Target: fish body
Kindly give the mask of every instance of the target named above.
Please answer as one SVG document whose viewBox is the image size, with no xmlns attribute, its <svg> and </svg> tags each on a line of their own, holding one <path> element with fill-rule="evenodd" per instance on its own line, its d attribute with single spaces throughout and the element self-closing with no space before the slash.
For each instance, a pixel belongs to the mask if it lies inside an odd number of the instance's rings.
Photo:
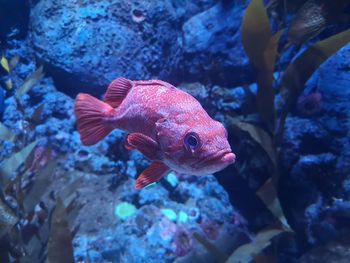
<svg viewBox="0 0 350 263">
<path fill-rule="evenodd" d="M 171 170 L 181 173 L 195 175 L 209 174 L 219 171 L 235 161 L 235 157 L 227 140 L 227 131 L 221 123 L 212 119 L 194 97 L 166 82 L 158 80 L 134 81 L 122 78 L 118 78 L 111 83 L 107 90 L 104 102 L 97 99 L 87 94 L 81 94 L 77 95 L 75 110 L 77 118 L 77 125 L 83 144 L 92 145 L 103 139 L 112 129 L 120 129 L 129 133 L 125 145 L 128 150 L 138 150 L 153 162 L 139 177 L 136 182 L 136 188 L 141 188 L 159 179 Z"/>
</svg>

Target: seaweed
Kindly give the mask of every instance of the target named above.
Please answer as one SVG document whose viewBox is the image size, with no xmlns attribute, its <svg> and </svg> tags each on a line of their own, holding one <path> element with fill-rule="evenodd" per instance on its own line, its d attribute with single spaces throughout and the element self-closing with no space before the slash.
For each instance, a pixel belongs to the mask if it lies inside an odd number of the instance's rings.
<svg viewBox="0 0 350 263">
<path fill-rule="evenodd" d="M 28 213 L 34 209 L 35 205 L 39 203 L 43 195 L 46 191 L 46 186 L 50 184 L 51 177 L 57 164 L 57 160 L 54 160 L 50 162 L 44 168 L 38 171 L 36 178 L 36 182 L 30 190 L 25 196 L 23 202 L 23 207 L 24 211 Z"/>
<path fill-rule="evenodd" d="M 194 232 L 193 235 L 194 238 L 201 244 L 202 244 L 205 249 L 215 256 L 218 262 L 226 262 L 228 256 L 213 244 L 210 242 L 205 238 L 198 233 Z"/>
<path fill-rule="evenodd" d="M 275 92 L 273 86 L 273 76 L 275 61 L 277 54 L 277 44 L 279 39 L 283 32 L 282 30 L 273 35 L 271 31 L 267 12 L 263 5 L 263 2 L 259 0 L 252 0 L 245 13 L 242 24 L 242 40 L 243 46 L 251 62 L 256 68 L 258 72 L 257 81 L 258 86 L 257 103 L 257 108 L 260 115 L 269 129 L 272 131 L 275 117 L 274 102 L 274 96 Z"/>
<path fill-rule="evenodd" d="M 282 109 L 275 134 L 278 140 L 277 143 L 280 143 L 285 120 L 291 108 L 295 103 L 298 97 L 303 90 L 305 83 L 323 62 L 345 45 L 350 42 L 350 30 L 346 30 L 330 37 L 324 40 L 318 42 L 307 49 L 292 62 L 286 69 L 282 79 L 281 92 L 281 107 Z"/>
<path fill-rule="evenodd" d="M 3 56 L 0 61 L 0 63 L 4 70 L 5 69 L 7 72 L 8 73 L 10 72 L 10 68 L 8 60 Z"/>
<path fill-rule="evenodd" d="M 193 234 L 194 239 L 198 241 L 204 248 L 216 258 L 216 262 L 233 263 L 258 262 L 276 262 L 276 255 L 273 255 L 273 253 L 265 251 L 272 243 L 272 241 L 280 236 L 285 233 L 293 234 L 290 230 L 286 232 L 287 229 L 281 228 L 277 225 L 271 225 L 273 226 L 260 230 L 250 243 L 243 244 L 236 248 L 234 250 L 229 256 L 219 248 L 210 242 L 205 238 L 199 234 L 195 232 Z"/>
<path fill-rule="evenodd" d="M 11 198 L 16 204 L 13 209 L 6 201 L 0 200 L 0 234 L 11 245 L 8 251 L 0 251 L 8 254 L 22 262 L 42 262 L 46 259 L 50 262 L 73 262 L 73 253 L 72 240 L 77 229 L 71 230 L 74 220 L 82 206 L 78 204 L 77 199 L 78 195 L 76 191 L 77 186 L 81 181 L 78 179 L 69 185 L 62 191 L 57 194 L 56 203 L 54 207 L 50 204 L 49 200 L 43 199 L 48 190 L 52 176 L 59 160 L 53 160 L 35 174 L 33 178 L 29 177 L 30 171 L 29 165 L 18 172 L 16 178 L 8 182 L 7 187 L 2 189 L 6 196 Z M 14 250 L 23 251 L 16 255 L 12 254 Z M 25 165 L 27 160 L 21 160 L 20 162 Z"/>
<path fill-rule="evenodd" d="M 20 97 L 26 93 L 35 85 L 44 77 L 43 66 L 40 66 L 37 70 L 27 77 L 21 87 L 19 87 L 16 91 L 16 98 L 19 99 Z"/>
<path fill-rule="evenodd" d="M 4 236 L 6 234 L 15 226 L 19 219 L 14 212 L 5 202 L 0 199 L 0 238 Z"/>
<path fill-rule="evenodd" d="M 277 219 L 281 222 L 285 230 L 290 230 L 290 227 L 285 217 L 275 188 L 271 178 L 270 178 L 260 188 L 256 193 L 256 194 Z"/>
<path fill-rule="evenodd" d="M 1 66 L 6 72 L 8 76 L 6 77 L 8 78 L 5 82 L 5 84 L 8 90 L 10 90 L 14 87 L 13 82 L 11 78 L 11 73 L 18 63 L 20 58 L 17 56 L 13 57 L 9 62 L 8 59 L 4 56 L 2 56 L 0 60 L 0 64 Z"/>
<path fill-rule="evenodd" d="M 19 262 L 74 262 L 73 255 L 72 239 L 78 228 L 73 229 L 73 223 L 82 206 L 77 203 L 78 194 L 76 190 L 81 180 L 77 179 L 60 192 L 51 194 L 49 199 L 48 197 L 51 181 L 64 156 L 58 156 L 53 160 L 48 159 L 38 165 L 41 156 L 51 152 L 50 146 L 39 146 L 39 141 L 29 135 L 28 129 L 32 131 L 39 122 L 45 104 L 40 104 L 31 116 L 25 120 L 29 123 L 27 131 L 20 134 L 15 134 L 8 128 L 0 122 L 0 140 L 13 143 L 14 147 L 13 153 L 7 159 L 1 160 L 0 167 L 0 242 L 8 245 L 0 247 L 0 256 L 1 262 L 6 262 L 9 257 Z M 18 109 L 24 116 L 24 112 L 20 98 L 34 86 L 43 76 L 43 68 L 41 67 L 28 77 L 14 95 L 17 102 Z M 57 205 L 52 204 L 53 200 Z"/>
<path fill-rule="evenodd" d="M 258 144 L 265 152 L 266 153 L 273 164 L 274 167 L 277 167 L 277 155 L 276 150 L 273 143 L 272 137 L 263 129 L 253 124 L 246 122 L 241 121 L 239 118 L 228 118 L 230 124 L 238 128 L 243 131 L 247 132 L 254 141 L 258 143 Z"/>
<path fill-rule="evenodd" d="M 9 128 L 4 125 L 5 124 L 0 123 L 0 140 L 8 141 L 13 142 L 14 142 L 16 136 L 15 136 Z"/>
<path fill-rule="evenodd" d="M 232 254 L 228 262 L 248 262 L 254 259 L 255 255 L 268 246 L 270 239 L 283 232 L 288 232 L 292 231 L 289 226 L 278 197 L 278 180 L 281 173 L 278 156 L 282 150 L 280 146 L 284 128 L 285 119 L 302 91 L 306 82 L 320 65 L 343 46 L 350 41 L 350 30 L 344 31 L 320 41 L 306 48 L 304 52 L 292 59 L 282 75 L 282 80 L 278 82 L 274 80 L 273 74 L 279 57 L 278 50 L 285 51 L 291 46 L 304 44 L 310 39 L 317 36 L 326 26 L 323 20 L 318 24 L 319 19 L 323 19 L 322 9 L 315 1 L 310 0 L 300 9 L 287 29 L 277 29 L 276 33 L 272 32 L 267 11 L 262 0 L 252 0 L 246 10 L 241 27 L 242 44 L 251 62 L 257 72 L 256 82 L 258 89 L 256 97 L 256 107 L 258 115 L 240 116 L 234 118 L 228 117 L 227 120 L 229 124 L 249 134 L 250 138 L 265 152 L 269 159 L 273 168 L 272 174 L 260 187 L 256 192 L 258 196 L 279 222 L 273 229 L 266 232 L 260 232 L 254 242 L 243 246 Z M 278 49 L 280 38 L 287 31 L 290 42 Z M 281 100 L 275 109 L 275 97 L 280 90 Z M 317 5 L 317 9 L 309 10 L 312 5 Z M 271 224 L 276 225 L 276 221 Z"/>
<path fill-rule="evenodd" d="M 302 90 L 304 85 L 318 67 L 329 57 L 350 41 L 350 30 L 344 31 L 316 43 L 308 48 L 288 65 L 283 75 L 280 87 L 274 87 L 273 78 L 274 69 L 278 55 L 277 49 L 279 39 L 285 30 L 281 29 L 277 33 L 273 34 L 270 28 L 270 24 L 267 13 L 262 0 L 252 0 L 247 9 L 244 16 L 241 30 L 243 46 L 251 62 L 255 67 L 257 71 L 257 83 L 258 87 L 257 100 L 257 104 L 258 112 L 264 123 L 265 128 L 269 134 L 271 134 L 276 147 L 279 146 L 276 137 L 280 137 L 284 124 L 284 120 Z M 310 10 L 310 6 L 316 5 L 315 0 L 309 0 L 299 11 L 287 31 L 290 36 L 295 31 L 294 27 L 298 24 L 302 25 L 307 23 L 311 24 L 315 22 L 312 16 L 304 15 L 308 12 L 314 12 L 314 10 Z M 277 90 L 281 90 L 282 101 L 278 108 L 283 108 L 276 121 L 273 119 L 277 114 L 274 108 L 275 95 Z M 286 46 L 291 45 L 288 42 Z M 305 38 L 305 41 L 310 38 Z M 271 130 L 274 126 L 275 129 Z"/>
<path fill-rule="evenodd" d="M 273 228 L 275 229 L 268 229 L 260 231 L 252 242 L 248 244 L 245 244 L 237 248 L 231 255 L 226 262 L 227 263 L 234 263 L 251 262 L 262 253 L 264 249 L 268 247 L 271 243 L 271 239 L 278 236 L 279 235 L 284 232 L 286 231 L 283 229 Z"/>
<path fill-rule="evenodd" d="M 11 179 L 12 176 L 15 171 L 22 165 L 33 150 L 37 143 L 36 141 L 31 143 L 25 147 L 20 151 L 11 155 L 10 157 L 4 160 L 3 161 L 0 166 L 0 173 L 1 185 L 6 188 Z"/>
<path fill-rule="evenodd" d="M 72 233 L 70 230 L 67 218 L 68 214 L 67 209 L 64 205 L 63 201 L 58 197 L 56 206 L 53 212 L 51 223 L 50 236 L 48 244 L 48 254 L 47 259 L 49 263 L 56 263 L 65 262 L 69 263 L 74 262 L 73 250 L 72 241 L 73 238 Z"/>
</svg>

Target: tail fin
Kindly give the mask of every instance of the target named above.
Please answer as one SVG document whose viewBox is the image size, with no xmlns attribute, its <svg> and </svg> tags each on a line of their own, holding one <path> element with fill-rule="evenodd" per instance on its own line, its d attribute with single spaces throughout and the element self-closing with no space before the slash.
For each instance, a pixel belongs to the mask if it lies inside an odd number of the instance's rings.
<svg viewBox="0 0 350 263">
<path fill-rule="evenodd" d="M 76 97 L 75 108 L 75 113 L 77 120 L 77 128 L 80 134 L 82 143 L 85 145 L 93 145 L 101 140 L 111 132 L 113 128 L 107 120 L 112 117 L 114 109 L 111 106 L 88 94 L 81 93 Z"/>
</svg>

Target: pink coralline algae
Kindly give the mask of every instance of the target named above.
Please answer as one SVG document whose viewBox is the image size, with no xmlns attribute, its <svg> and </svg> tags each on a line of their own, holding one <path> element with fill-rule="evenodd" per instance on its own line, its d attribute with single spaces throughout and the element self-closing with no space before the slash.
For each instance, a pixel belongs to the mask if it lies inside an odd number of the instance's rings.
<svg viewBox="0 0 350 263">
<path fill-rule="evenodd" d="M 143 12 L 140 10 L 137 9 L 133 10 L 132 14 L 132 18 L 134 22 L 139 23 L 145 20 L 145 16 Z"/>
<path fill-rule="evenodd" d="M 191 235 L 184 227 L 181 227 L 179 226 L 176 231 L 174 241 L 176 249 L 176 255 L 180 257 L 187 255 L 192 249 L 193 245 L 193 243 Z"/>
<path fill-rule="evenodd" d="M 177 228 L 176 224 L 169 220 L 170 219 L 164 218 L 163 218 L 160 223 L 160 236 L 161 236 L 163 240 L 168 241 L 172 239 L 176 234 Z"/>
<path fill-rule="evenodd" d="M 201 227 L 203 231 L 209 239 L 214 240 L 218 238 L 219 234 L 220 226 L 217 222 L 213 221 L 204 221 L 202 222 L 201 223 Z"/>
<path fill-rule="evenodd" d="M 321 110 L 322 95 L 318 92 L 315 92 L 308 95 L 302 95 L 298 98 L 296 106 L 296 109 L 299 114 L 307 116 L 311 116 L 316 114 L 320 112 Z"/>
</svg>

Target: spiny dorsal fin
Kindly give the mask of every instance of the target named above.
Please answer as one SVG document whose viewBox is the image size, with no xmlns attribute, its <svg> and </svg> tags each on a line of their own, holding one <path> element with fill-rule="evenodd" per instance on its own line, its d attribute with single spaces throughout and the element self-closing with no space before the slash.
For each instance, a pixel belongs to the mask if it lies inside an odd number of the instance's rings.
<svg viewBox="0 0 350 263">
<path fill-rule="evenodd" d="M 175 88 L 174 86 L 167 82 L 160 80 L 152 79 L 154 80 L 140 80 L 134 81 L 135 85 L 141 85 L 145 86 L 150 85 L 158 85 L 171 89 L 171 88 Z"/>
<path fill-rule="evenodd" d="M 107 103 L 114 108 L 117 108 L 121 103 L 128 93 L 133 86 L 133 82 L 131 80 L 124 78 L 118 78 L 114 80 L 113 80 L 109 86 L 105 95 L 105 102 Z"/>
</svg>

